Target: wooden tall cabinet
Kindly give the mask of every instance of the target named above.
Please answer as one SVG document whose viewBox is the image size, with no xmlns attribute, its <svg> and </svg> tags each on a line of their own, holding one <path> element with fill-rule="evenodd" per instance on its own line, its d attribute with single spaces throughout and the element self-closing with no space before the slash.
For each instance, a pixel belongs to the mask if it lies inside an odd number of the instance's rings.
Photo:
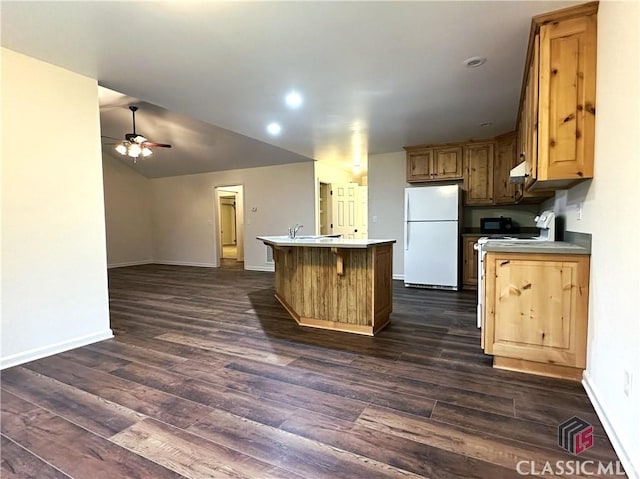
<svg viewBox="0 0 640 479">
<path fill-rule="evenodd" d="M 494 201 L 494 142 L 487 142 L 483 143 L 470 143 L 465 145 L 464 150 L 464 180 L 465 204 L 470 205 L 491 205 Z"/>
<path fill-rule="evenodd" d="M 463 175 L 462 147 L 458 145 L 451 146 L 427 146 L 405 147 L 407 154 L 407 182 L 412 183 L 462 179 Z"/>
<path fill-rule="evenodd" d="M 593 177 L 593 160 L 594 150 L 596 74 L 596 25 L 597 1 L 534 17 L 521 100 L 518 128 L 519 136 L 519 157 L 526 162 L 526 173 L 525 188 L 532 190 L 554 190 L 567 188 L 580 181 Z"/>
<path fill-rule="evenodd" d="M 485 353 L 494 355 L 494 366 L 546 375 L 579 380 L 586 365 L 586 356 L 589 262 L 589 255 L 510 253 L 488 252 L 485 258 L 485 302 L 483 328 L 483 341 Z"/>
</svg>

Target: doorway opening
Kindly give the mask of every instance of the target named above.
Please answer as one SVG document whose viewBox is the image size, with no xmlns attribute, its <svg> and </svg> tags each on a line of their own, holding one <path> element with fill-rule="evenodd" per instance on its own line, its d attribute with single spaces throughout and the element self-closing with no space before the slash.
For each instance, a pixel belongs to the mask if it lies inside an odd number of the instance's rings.
<svg viewBox="0 0 640 479">
<path fill-rule="evenodd" d="M 221 265 L 244 261 L 244 240 L 243 227 L 244 223 L 243 192 L 243 185 L 230 185 L 215 188 L 216 214 L 217 220 L 215 223 L 216 227 L 215 236 L 216 251 Z"/>
<path fill-rule="evenodd" d="M 220 213 L 222 258 L 225 259 L 237 259 L 237 231 L 236 208 L 236 196 L 235 195 L 226 195 L 220 197 Z"/>
<path fill-rule="evenodd" d="M 327 206 L 329 218 L 329 234 L 339 234 L 346 239 L 368 239 L 368 224 L 367 220 L 368 210 L 368 187 L 360 185 L 354 182 L 347 183 L 334 183 L 330 184 L 329 196 L 328 203 L 321 201 L 320 208 Z M 322 213 L 319 214 L 320 218 L 322 218 Z"/>
<path fill-rule="evenodd" d="M 331 217 L 332 212 L 331 197 L 331 184 L 323 182 L 319 182 L 319 194 L 318 213 L 317 217 L 319 223 L 317 228 L 318 234 L 323 235 L 331 234 Z"/>
</svg>

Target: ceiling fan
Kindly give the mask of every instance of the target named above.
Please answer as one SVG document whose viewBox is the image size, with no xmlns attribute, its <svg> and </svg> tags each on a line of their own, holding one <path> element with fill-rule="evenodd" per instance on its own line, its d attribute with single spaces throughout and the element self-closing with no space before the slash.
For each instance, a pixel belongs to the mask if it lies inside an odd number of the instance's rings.
<svg viewBox="0 0 640 479">
<path fill-rule="evenodd" d="M 133 132 L 125 134 L 125 140 L 122 141 L 115 146 L 115 150 L 122 155 L 131 157 L 136 163 L 138 156 L 147 157 L 153 154 L 152 148 L 158 147 L 161 148 L 171 148 L 171 144 L 159 143 L 150 141 L 140 134 L 136 132 L 135 118 L 135 114 L 138 109 L 138 106 L 129 106 L 129 109 L 132 113 Z"/>
</svg>

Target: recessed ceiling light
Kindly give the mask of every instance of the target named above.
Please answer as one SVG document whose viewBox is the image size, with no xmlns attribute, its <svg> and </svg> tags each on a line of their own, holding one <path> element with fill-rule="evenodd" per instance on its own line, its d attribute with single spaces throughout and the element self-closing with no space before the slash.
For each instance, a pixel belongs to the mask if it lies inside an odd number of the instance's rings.
<svg viewBox="0 0 640 479">
<path fill-rule="evenodd" d="M 485 57 L 476 56 L 467 59 L 462 63 L 469 68 L 475 68 L 480 66 L 484 64 L 487 60 Z"/>
<path fill-rule="evenodd" d="M 266 128 L 268 133 L 273 136 L 278 136 L 281 132 L 282 129 L 280 124 L 276 123 L 277 122 L 272 122 Z"/>
<path fill-rule="evenodd" d="M 302 105 L 303 101 L 302 96 L 296 91 L 291 91 L 286 95 L 285 99 L 286 105 L 293 109 L 299 108 Z"/>
</svg>

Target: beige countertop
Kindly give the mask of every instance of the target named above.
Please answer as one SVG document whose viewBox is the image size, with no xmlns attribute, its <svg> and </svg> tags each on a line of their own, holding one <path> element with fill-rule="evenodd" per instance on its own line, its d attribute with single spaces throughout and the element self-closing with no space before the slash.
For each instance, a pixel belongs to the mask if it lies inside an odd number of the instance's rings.
<svg viewBox="0 0 640 479">
<path fill-rule="evenodd" d="M 557 241 L 534 241 L 520 240 L 511 242 L 490 242 L 483 246 L 484 251 L 490 252 L 509 253 L 533 253 L 556 254 L 580 254 L 587 255 L 591 253 L 588 249 L 572 243 Z"/>
<path fill-rule="evenodd" d="M 353 248 L 367 248 L 379 245 L 395 243 L 397 240 L 389 239 L 346 239 L 328 236 L 299 236 L 292 239 L 285 235 L 281 236 L 258 236 L 257 239 L 269 245 L 275 246 L 298 247 L 322 247 Z"/>
</svg>

